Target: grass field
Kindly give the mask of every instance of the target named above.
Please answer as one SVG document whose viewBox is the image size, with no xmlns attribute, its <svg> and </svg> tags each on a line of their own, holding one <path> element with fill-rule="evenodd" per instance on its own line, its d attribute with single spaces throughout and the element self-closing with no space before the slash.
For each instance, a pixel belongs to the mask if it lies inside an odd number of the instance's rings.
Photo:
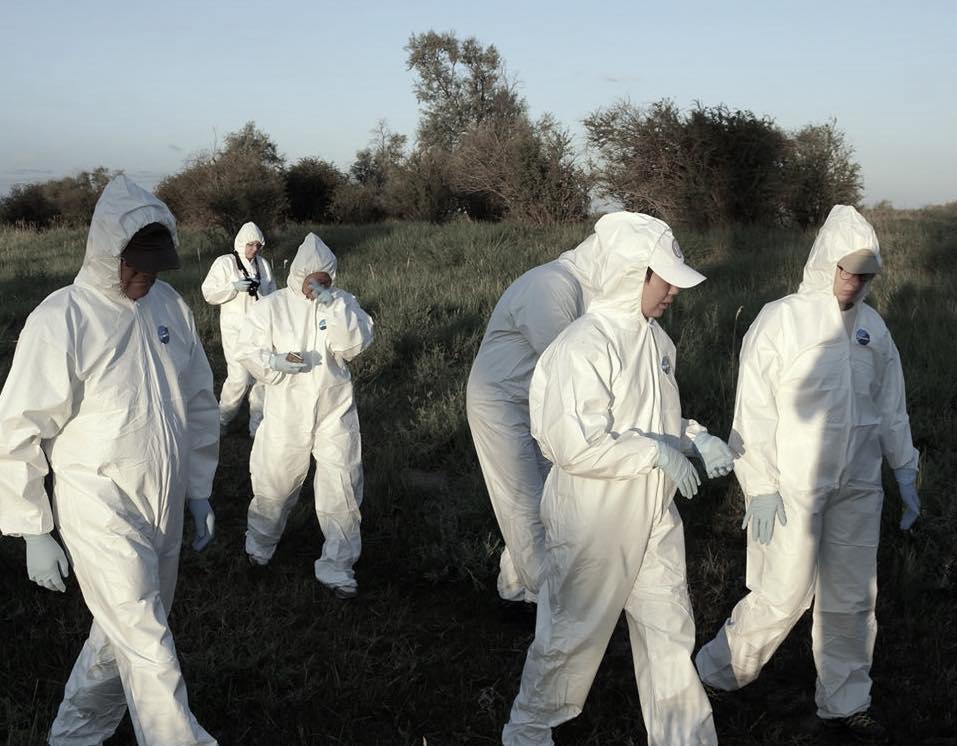
<svg viewBox="0 0 957 746">
<path fill-rule="evenodd" d="M 499 605 L 494 587 L 500 541 L 471 444 L 464 408 L 465 381 L 490 311 L 506 285 L 528 268 L 553 258 L 588 235 L 589 225 L 546 229 L 460 223 L 441 226 L 406 224 L 316 228 L 340 258 L 339 284 L 355 294 L 376 321 L 376 342 L 353 366 L 363 440 L 366 481 L 359 600 L 343 604 L 317 584 L 311 570 L 322 541 L 313 509 L 310 477 L 273 562 L 266 568 L 250 568 L 243 551 L 250 443 L 243 430 L 224 438 L 214 495 L 218 531 L 216 542 L 200 556 L 184 545 L 177 598 L 171 621 L 194 712 L 221 744 L 494 744 L 507 717 L 534 625 L 531 615 Z M 869 297 L 891 328 L 903 357 L 914 438 L 923 455 L 923 516 L 909 535 L 899 531 L 900 502 L 889 473 L 879 562 L 878 638 L 873 672 L 875 708 L 901 744 L 957 744 L 957 604 L 954 539 L 957 534 L 957 505 L 948 486 L 957 470 L 957 348 L 957 210 L 871 213 L 888 266 Z M 731 426 L 737 344 L 763 303 L 795 290 L 814 234 L 736 227 L 703 235 L 676 231 L 690 262 L 710 278 L 702 287 L 683 293 L 661 322 L 678 346 L 677 372 L 685 412 L 724 437 Z M 91 620 L 73 577 L 64 596 L 38 588 L 26 579 L 22 540 L 0 540 L 0 735 L 0 744 L 42 744 Z M 804 726 L 814 707 L 809 619 L 803 619 L 758 680 L 746 690 L 713 698 L 717 730 L 723 744 L 829 744 Z M 689 577 L 700 643 L 710 638 L 745 589 L 741 494 L 733 477 L 707 483 L 692 503 L 677 497 L 686 525 Z M 72 281 L 82 258 L 85 230 L 55 230 L 41 234 L 0 228 L 0 382 L 4 379 L 26 314 L 48 293 Z M 558 744 L 644 744 L 645 739 L 624 623 L 619 624 L 582 716 L 555 731 Z M 220 235 L 182 231 L 183 269 L 168 276 L 194 310 L 219 386 L 224 373 L 216 309 L 205 304 L 198 288 L 212 259 L 232 245 Z M 267 252 L 280 276 L 310 226 L 293 226 L 268 238 Z M 127 719 L 111 744 L 135 743 Z"/>
</svg>

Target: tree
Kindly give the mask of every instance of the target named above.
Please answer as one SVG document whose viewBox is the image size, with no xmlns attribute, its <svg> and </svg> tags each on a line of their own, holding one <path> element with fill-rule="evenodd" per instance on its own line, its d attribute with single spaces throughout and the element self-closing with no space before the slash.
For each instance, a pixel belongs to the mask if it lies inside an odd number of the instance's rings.
<svg viewBox="0 0 957 746">
<path fill-rule="evenodd" d="M 417 74 L 414 92 L 423 109 L 418 135 L 419 147 L 439 147 L 448 151 L 455 147 L 470 128 L 490 120 L 508 121 L 522 116 L 526 110 L 525 103 L 507 79 L 501 58 L 494 44 L 484 47 L 473 36 L 460 42 L 453 32 L 441 33 L 431 31 L 411 35 L 407 47 L 407 68 Z"/>
<path fill-rule="evenodd" d="M 860 167 L 853 159 L 853 149 L 845 140 L 844 134 L 837 128 L 835 119 L 824 124 L 807 125 L 792 136 L 791 145 L 786 171 L 789 188 L 787 199 L 788 210 L 794 221 L 802 228 L 821 224 L 834 204 L 859 205 L 863 186 L 860 173 Z"/>
<path fill-rule="evenodd" d="M 40 229 L 49 227 L 58 216 L 58 210 L 55 204 L 48 199 L 44 193 L 42 185 L 38 184 L 15 184 L 8 195 L 0 200 L 0 222 L 27 227 Z"/>
<path fill-rule="evenodd" d="M 285 172 L 286 192 L 288 200 L 290 217 L 295 221 L 328 222 L 333 219 L 333 206 L 337 192 L 347 181 L 347 177 L 333 165 L 317 158 L 303 158 Z"/>
</svg>

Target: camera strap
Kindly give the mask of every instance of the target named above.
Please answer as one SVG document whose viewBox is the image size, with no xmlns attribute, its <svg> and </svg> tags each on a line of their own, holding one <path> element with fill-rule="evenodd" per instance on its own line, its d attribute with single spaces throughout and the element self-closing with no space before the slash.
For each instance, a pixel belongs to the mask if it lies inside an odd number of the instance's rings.
<svg viewBox="0 0 957 746">
<path fill-rule="evenodd" d="M 234 249 L 232 252 L 238 268 L 246 280 L 247 279 L 253 279 L 246 269 L 238 252 Z M 261 275 L 258 263 L 258 257 L 254 256 L 252 263 L 255 270 L 255 280 L 257 284 L 257 288 L 255 298 L 257 300 L 259 299 L 258 286 L 261 280 Z"/>
</svg>

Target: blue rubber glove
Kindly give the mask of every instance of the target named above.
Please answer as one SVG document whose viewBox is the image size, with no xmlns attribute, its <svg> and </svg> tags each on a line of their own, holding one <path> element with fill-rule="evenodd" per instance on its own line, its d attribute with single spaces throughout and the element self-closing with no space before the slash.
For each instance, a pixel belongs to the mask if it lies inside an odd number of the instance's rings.
<svg viewBox="0 0 957 746">
<path fill-rule="evenodd" d="M 237 292 L 243 293 L 248 291 L 252 284 L 252 280 L 248 279 L 241 279 L 233 282 L 232 284 L 234 288 Z"/>
<path fill-rule="evenodd" d="M 899 526 L 903 530 L 910 530 L 920 513 L 921 503 L 916 489 L 917 470 L 912 468 L 905 467 L 894 470 L 904 508 Z"/>
<path fill-rule="evenodd" d="M 707 475 L 711 479 L 729 474 L 733 469 L 733 453 L 723 440 L 706 432 L 701 432 L 694 438 L 693 445 L 703 461 Z"/>
<path fill-rule="evenodd" d="M 27 570 L 29 579 L 44 588 L 64 592 L 65 588 L 64 578 L 69 576 L 69 563 L 64 551 L 57 541 L 49 534 L 23 535 L 26 545 L 26 556 Z"/>
<path fill-rule="evenodd" d="M 676 485 L 680 493 L 687 499 L 692 499 L 697 492 L 700 484 L 700 479 L 696 470 L 689 460 L 676 449 L 663 443 L 658 442 L 658 458 L 657 465 Z"/>
<path fill-rule="evenodd" d="M 332 302 L 333 297 L 331 289 L 324 286 L 316 280 L 310 280 L 309 285 L 312 294 L 312 298 L 319 303 L 323 305 L 327 305 Z"/>
<path fill-rule="evenodd" d="M 752 528 L 752 536 L 758 542 L 766 545 L 771 542 L 773 536 L 775 516 L 783 526 L 787 525 L 787 518 L 783 500 L 778 493 L 756 496 L 752 498 L 747 508 L 741 528 L 746 529 L 751 522 Z"/>
<path fill-rule="evenodd" d="M 203 550 L 213 539 L 215 535 L 215 516 L 208 499 L 190 499 L 187 504 L 194 521 L 195 535 L 192 545 L 193 549 L 198 552 Z"/>
</svg>

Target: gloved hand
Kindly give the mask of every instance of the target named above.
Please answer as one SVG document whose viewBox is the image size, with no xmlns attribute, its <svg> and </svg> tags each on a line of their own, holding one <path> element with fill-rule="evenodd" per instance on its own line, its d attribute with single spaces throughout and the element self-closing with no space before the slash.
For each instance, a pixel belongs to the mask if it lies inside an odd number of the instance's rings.
<svg viewBox="0 0 957 746">
<path fill-rule="evenodd" d="M 766 545 L 771 542 L 773 534 L 775 515 L 783 527 L 788 524 L 783 500 L 778 493 L 771 494 L 756 496 L 752 498 L 744 516 L 741 528 L 746 529 L 750 521 L 752 525 L 752 535 L 758 542 Z"/>
<path fill-rule="evenodd" d="M 232 283 L 233 286 L 236 291 L 241 293 L 248 292 L 248 291 L 252 284 L 252 280 L 244 278 L 244 279 L 237 280 Z"/>
<path fill-rule="evenodd" d="M 23 535 L 26 545 L 26 554 L 27 570 L 29 579 L 37 584 L 50 590 L 65 591 L 64 578 L 69 576 L 69 563 L 61 545 L 48 533 L 37 535 Z"/>
<path fill-rule="evenodd" d="M 203 550 L 213 539 L 215 535 L 215 516 L 208 499 L 188 499 L 188 507 L 194 521 L 195 535 L 192 545 L 193 549 L 198 552 Z"/>
<path fill-rule="evenodd" d="M 733 469 L 733 453 L 723 440 L 706 432 L 701 432 L 694 438 L 693 445 L 703 461 L 707 475 L 711 479 L 729 474 Z"/>
<path fill-rule="evenodd" d="M 310 280 L 308 284 L 312 294 L 313 299 L 323 305 L 328 305 L 333 299 L 331 289 L 324 286 L 316 280 Z"/>
<path fill-rule="evenodd" d="M 904 467 L 894 470 L 901 498 L 904 505 L 904 509 L 899 527 L 903 530 L 909 530 L 920 514 L 921 505 L 916 486 L 917 470 L 912 468 Z"/>
<path fill-rule="evenodd" d="M 287 353 L 272 353 L 269 359 L 269 366 L 274 370 L 285 373 L 293 374 L 301 372 L 306 367 L 306 363 L 302 361 L 292 361 L 287 358 Z"/>
<path fill-rule="evenodd" d="M 676 485 L 683 497 L 690 500 L 697 493 L 700 479 L 696 470 L 689 460 L 676 449 L 658 441 L 658 456 L 657 467 L 662 469 L 665 473 Z"/>
</svg>

